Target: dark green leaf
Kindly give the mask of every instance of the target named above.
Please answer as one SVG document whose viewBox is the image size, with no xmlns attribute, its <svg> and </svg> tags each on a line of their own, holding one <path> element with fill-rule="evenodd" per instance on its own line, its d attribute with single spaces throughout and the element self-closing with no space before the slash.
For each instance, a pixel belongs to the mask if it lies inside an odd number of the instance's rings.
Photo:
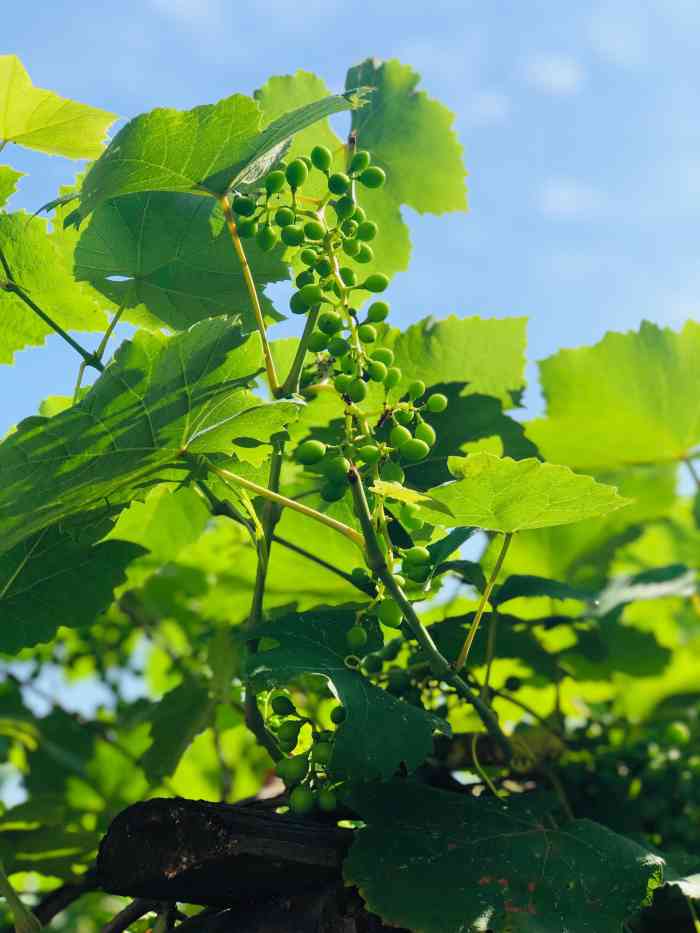
<svg viewBox="0 0 700 933">
<path fill-rule="evenodd" d="M 152 744 L 142 758 L 140 763 L 151 784 L 156 784 L 164 778 L 173 774 L 182 756 L 196 736 L 210 724 L 216 703 L 205 684 L 192 680 L 186 680 L 165 695 L 154 708 L 151 717 L 151 730 Z"/>
<path fill-rule="evenodd" d="M 533 575 L 513 574 L 507 578 L 501 586 L 495 592 L 491 601 L 495 605 L 500 605 L 510 600 L 525 597 L 529 598 L 544 597 L 561 600 L 572 599 L 582 601 L 588 601 L 594 598 L 594 594 L 590 592 L 556 580 Z"/>
</svg>

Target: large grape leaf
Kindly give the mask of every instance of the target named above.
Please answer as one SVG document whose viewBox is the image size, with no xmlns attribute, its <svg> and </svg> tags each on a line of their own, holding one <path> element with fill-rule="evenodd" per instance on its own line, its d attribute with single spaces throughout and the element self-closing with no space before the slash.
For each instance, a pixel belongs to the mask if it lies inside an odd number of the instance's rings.
<svg viewBox="0 0 700 933">
<path fill-rule="evenodd" d="M 344 94 L 325 97 L 286 113 L 261 131 L 261 111 L 253 99 L 237 93 L 212 105 L 199 106 L 189 111 L 159 108 L 134 118 L 122 128 L 87 174 L 80 195 L 79 215 L 83 218 L 104 201 L 121 195 L 143 191 L 197 192 L 217 196 L 242 183 L 251 183 L 265 171 L 295 133 L 332 114 L 361 104 L 361 98 L 355 90 Z"/>
<path fill-rule="evenodd" d="M 107 201 L 96 210 L 78 243 L 75 255 L 75 278 L 88 281 L 115 303 L 127 307 L 123 318 L 138 324 L 149 323 L 148 314 L 174 330 L 181 330 L 204 318 L 221 314 L 236 315 L 247 331 L 255 328 L 255 321 L 240 264 L 236 256 L 227 229 L 221 229 L 220 208 L 214 201 L 193 195 L 164 192 L 130 194 Z M 281 249 L 264 254 L 253 241 L 246 244 L 246 255 L 259 290 L 269 283 L 288 279 L 287 267 L 280 259 Z M 269 300 L 262 296 L 267 317 L 279 319 Z"/>
<path fill-rule="evenodd" d="M 205 684 L 189 678 L 166 694 L 154 707 L 150 718 L 152 743 L 139 762 L 151 783 L 155 784 L 175 771 L 182 756 L 196 736 L 210 724 L 216 703 Z"/>
<path fill-rule="evenodd" d="M 387 924 L 426 933 L 564 933 L 619 933 L 626 919 L 641 906 L 651 888 L 662 880 L 666 862 L 637 843 L 588 820 L 575 820 L 559 826 L 548 817 L 549 802 L 535 795 L 511 796 L 506 802 L 450 793 L 403 780 L 354 788 L 350 803 L 368 825 L 358 832 L 343 868 L 347 884 L 357 885 L 369 908 Z"/>
<path fill-rule="evenodd" d="M 10 214 L 0 213 L 0 248 L 15 281 L 39 307 L 47 313 L 65 330 L 100 331 L 107 326 L 107 318 L 102 309 L 110 306 L 110 302 L 100 296 L 86 283 L 78 283 L 74 280 L 72 266 L 75 236 L 72 231 L 59 231 L 49 234 L 45 220 L 36 217 L 30 218 L 24 211 Z M 0 266 L 0 363 L 11 363 L 15 351 L 29 345 L 40 345 L 52 330 L 16 295 L 1 288 L 7 276 Z"/>
<path fill-rule="evenodd" d="M 97 157 L 104 148 L 103 141 L 107 130 L 116 117 L 112 113 L 64 98 L 51 91 L 35 87 L 20 60 L 14 55 L 1 55 L 0 60 L 0 143 L 10 142 L 47 153 L 76 159 Z"/>
<path fill-rule="evenodd" d="M 4 205 L 14 192 L 18 181 L 24 174 L 6 165 L 0 165 L 0 208 Z"/>
<path fill-rule="evenodd" d="M 360 780 L 391 777 L 402 761 L 410 771 L 415 769 L 431 751 L 433 731 L 449 729 L 444 720 L 395 697 L 375 686 L 361 673 L 346 666 L 345 659 L 350 653 L 345 640 L 346 632 L 355 623 L 355 611 L 338 610 L 288 614 L 261 627 L 257 633 L 278 642 L 278 646 L 253 655 L 249 662 L 249 674 L 258 682 L 271 687 L 284 684 L 304 673 L 322 674 L 330 680 L 347 712 L 346 720 L 338 727 L 330 768 L 334 775 Z M 377 650 L 382 644 L 376 624 L 369 628 L 369 638 L 365 651 Z"/>
<path fill-rule="evenodd" d="M 628 504 L 618 493 L 615 487 L 596 482 L 592 477 L 577 475 L 568 468 L 531 459 L 517 461 L 487 453 L 476 453 L 465 458 L 451 457 L 447 463 L 453 475 L 459 477 L 458 481 L 430 489 L 427 493 L 450 509 L 453 517 L 448 525 L 473 525 L 486 530 L 506 533 L 571 523 L 606 514 Z M 433 510 L 423 501 L 419 507 L 434 524 L 446 525 L 444 513 Z"/>
<path fill-rule="evenodd" d="M 76 537 L 74 531 L 55 526 L 38 532 L 0 556 L 0 652 L 13 654 L 26 647 L 51 640 L 60 626 L 85 626 L 94 623 L 99 613 L 111 603 L 114 590 L 125 579 L 127 565 L 145 552 L 138 544 L 115 540 L 98 543 Z"/>
<path fill-rule="evenodd" d="M 526 432 L 547 459 L 586 469 L 608 469 L 625 464 L 666 462 L 684 459 L 700 441 L 700 324 L 689 320 L 679 333 L 644 321 L 637 333 L 609 333 L 595 346 L 561 351 L 540 363 L 542 387 L 547 401 L 547 417 L 537 419 L 526 425 Z"/>
<path fill-rule="evenodd" d="M 110 497 L 113 504 L 131 499 L 136 485 L 156 482 L 173 465 L 182 464 L 178 475 L 186 477 L 186 465 L 179 460 L 184 451 L 199 453 L 230 452 L 239 434 L 235 423 L 241 415 L 247 437 L 255 437 L 256 427 L 250 408 L 259 408 L 265 433 L 269 427 L 264 408 L 247 389 L 261 368 L 261 349 L 258 335 L 246 338 L 224 318 L 203 321 L 188 331 L 169 338 L 159 334 L 140 333 L 120 347 L 114 359 L 83 399 L 73 407 L 49 419 L 33 418 L 21 423 L 17 431 L 0 444 L 0 549 L 8 549 L 28 535 Z M 296 415 L 294 403 L 271 403 L 279 414 L 278 428 Z"/>
</svg>

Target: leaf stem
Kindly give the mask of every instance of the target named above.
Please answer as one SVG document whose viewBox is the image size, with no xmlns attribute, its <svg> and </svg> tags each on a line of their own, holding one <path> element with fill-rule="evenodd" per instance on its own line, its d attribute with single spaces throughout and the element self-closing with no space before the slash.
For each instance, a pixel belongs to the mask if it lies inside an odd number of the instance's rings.
<svg viewBox="0 0 700 933">
<path fill-rule="evenodd" d="M 234 248 L 239 260 L 255 317 L 257 328 L 260 334 L 270 390 L 275 397 L 279 396 L 280 390 L 276 369 L 267 337 L 265 320 L 255 284 L 247 258 L 240 239 L 228 196 L 224 194 L 219 199 L 230 234 Z"/>
<path fill-rule="evenodd" d="M 447 660 L 440 652 L 428 631 L 420 620 L 410 602 L 387 565 L 379 544 L 372 522 L 361 478 L 353 467 L 350 477 L 356 512 L 365 537 L 366 560 L 368 565 L 380 578 L 388 591 L 400 607 L 407 623 L 418 643 L 428 658 L 432 672 L 440 680 L 445 682 L 454 688 L 458 695 L 471 704 L 487 730 L 499 744 L 507 762 L 512 758 L 512 750 L 509 741 L 501 729 L 493 710 L 480 699 L 458 675 Z"/>
<path fill-rule="evenodd" d="M 342 534 L 350 540 L 361 549 L 365 549 L 363 536 L 349 526 L 299 502 L 276 493 L 268 488 L 242 477 L 230 471 L 219 467 L 207 460 L 207 468 L 216 475 L 225 481 L 242 487 L 282 507 L 286 507 L 298 512 Z"/>
<path fill-rule="evenodd" d="M 81 356 L 86 366 L 90 366 L 101 372 L 104 370 L 104 366 L 95 354 L 91 353 L 75 340 L 28 296 L 20 285 L 16 283 L 3 252 L 0 248 L 0 261 L 6 277 L 5 281 L 0 281 L 0 289 L 16 295 L 23 302 L 45 323 Z"/>
<path fill-rule="evenodd" d="M 504 535 L 504 541 L 491 574 L 488 580 L 476 613 L 454 666 L 456 671 L 462 670 L 467 660 L 469 653 L 480 624 L 486 606 L 508 551 L 514 533 L 510 532 Z"/>
<path fill-rule="evenodd" d="M 303 333 L 289 372 L 285 380 L 280 389 L 280 395 L 285 396 L 299 392 L 299 388 L 300 378 L 307 352 L 308 342 L 309 338 L 313 332 L 320 313 L 320 305 L 308 313 Z"/>
</svg>

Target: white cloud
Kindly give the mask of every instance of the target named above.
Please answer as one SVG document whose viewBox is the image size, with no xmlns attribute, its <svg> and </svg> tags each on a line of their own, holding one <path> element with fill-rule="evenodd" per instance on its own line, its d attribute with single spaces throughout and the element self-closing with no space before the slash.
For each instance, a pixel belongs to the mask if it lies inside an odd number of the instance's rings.
<svg viewBox="0 0 700 933">
<path fill-rule="evenodd" d="M 568 56 L 546 55 L 532 57 L 525 65 L 525 77 L 529 83 L 543 92 L 558 96 L 564 96 L 576 93 L 580 90 L 585 80 L 585 73 L 581 65 L 575 59 Z"/>
<path fill-rule="evenodd" d="M 546 216 L 558 219 L 587 219 L 599 216 L 606 209 L 606 198 L 599 190 L 587 184 L 571 179 L 553 179 L 548 180 L 541 188 L 538 197 L 538 205 L 541 212 Z"/>
</svg>

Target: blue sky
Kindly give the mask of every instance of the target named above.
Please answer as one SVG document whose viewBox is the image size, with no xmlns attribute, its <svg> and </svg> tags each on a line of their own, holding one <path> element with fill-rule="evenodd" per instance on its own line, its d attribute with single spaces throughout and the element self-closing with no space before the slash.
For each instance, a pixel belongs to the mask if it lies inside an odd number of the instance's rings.
<svg viewBox="0 0 700 933">
<path fill-rule="evenodd" d="M 185 108 L 258 87 L 270 76 L 303 68 L 319 73 L 333 89 L 342 87 L 347 66 L 367 56 L 398 57 L 422 73 L 424 89 L 453 109 L 469 172 L 470 212 L 438 218 L 407 213 L 414 241 L 414 263 L 390 287 L 395 319 L 403 326 L 426 315 L 529 316 L 529 358 L 539 359 L 562 347 L 594 342 L 608 330 L 634 329 L 643 317 L 675 327 L 697 314 L 700 279 L 696 241 L 700 202 L 700 125 L 697 114 L 700 86 L 700 7 L 695 0 L 606 0 L 600 3 L 512 2 L 327 0 L 235 2 L 228 0 L 124 0 L 108 6 L 82 0 L 36 0 L 4 9 L 1 53 L 18 53 L 37 84 L 129 117 L 158 105 Z M 19 353 L 14 367 L 0 367 L 0 432 L 30 412 L 46 394 L 71 391 L 77 364 L 73 354 L 52 337 L 48 350 L 32 349 Z M 75 172 L 76 164 L 10 147 L 2 156 L 30 174 L 11 206 L 35 209 Z M 529 404 L 538 406 L 532 366 Z"/>
</svg>

